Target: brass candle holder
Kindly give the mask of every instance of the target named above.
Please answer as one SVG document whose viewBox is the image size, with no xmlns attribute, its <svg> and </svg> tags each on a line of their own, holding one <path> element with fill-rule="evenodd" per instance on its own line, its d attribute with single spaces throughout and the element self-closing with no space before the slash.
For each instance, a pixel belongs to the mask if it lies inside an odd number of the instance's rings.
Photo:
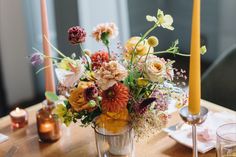
<svg viewBox="0 0 236 157">
<path fill-rule="evenodd" d="M 188 106 L 185 106 L 181 108 L 179 112 L 180 116 L 184 122 L 192 126 L 192 135 L 193 151 L 193 157 L 198 157 L 197 142 L 197 130 L 196 126 L 203 123 L 206 119 L 207 118 L 208 110 L 206 107 L 201 106 L 200 109 L 200 113 L 196 115 L 192 115 L 188 110 Z"/>
<path fill-rule="evenodd" d="M 36 115 L 37 123 L 37 127 L 39 139 L 42 142 L 53 142 L 59 140 L 61 136 L 61 132 L 60 123 L 58 119 L 52 114 L 53 106 L 51 105 L 46 105 L 39 110 Z"/>
</svg>

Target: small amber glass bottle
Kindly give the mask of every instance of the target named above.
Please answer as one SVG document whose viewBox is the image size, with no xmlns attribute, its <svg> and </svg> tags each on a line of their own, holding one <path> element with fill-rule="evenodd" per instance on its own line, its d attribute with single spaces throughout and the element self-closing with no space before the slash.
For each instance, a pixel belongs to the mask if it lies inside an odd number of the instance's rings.
<svg viewBox="0 0 236 157">
<path fill-rule="evenodd" d="M 38 111 L 36 115 L 37 123 L 37 127 L 39 139 L 42 142 L 53 142 L 59 140 L 61 136 L 61 129 L 59 120 L 52 114 L 52 111 L 54 107 L 54 104 L 50 103 L 47 102 L 49 101 L 44 101 L 43 103 L 43 107 L 40 109 Z"/>
</svg>

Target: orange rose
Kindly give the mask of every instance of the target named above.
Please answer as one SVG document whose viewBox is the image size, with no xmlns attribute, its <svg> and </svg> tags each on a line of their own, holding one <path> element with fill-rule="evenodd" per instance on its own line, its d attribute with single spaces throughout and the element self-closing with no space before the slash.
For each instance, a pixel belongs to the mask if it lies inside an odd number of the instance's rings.
<svg viewBox="0 0 236 157">
<path fill-rule="evenodd" d="M 86 94 L 85 93 L 86 89 L 87 89 L 94 86 L 94 84 L 95 83 L 91 82 L 80 81 L 77 88 L 76 88 L 71 92 L 68 101 L 69 99 L 69 102 L 74 110 L 78 112 L 84 110 L 89 109 L 87 110 L 91 110 L 92 109 L 90 105 L 88 104 L 89 100 L 86 98 Z"/>
</svg>

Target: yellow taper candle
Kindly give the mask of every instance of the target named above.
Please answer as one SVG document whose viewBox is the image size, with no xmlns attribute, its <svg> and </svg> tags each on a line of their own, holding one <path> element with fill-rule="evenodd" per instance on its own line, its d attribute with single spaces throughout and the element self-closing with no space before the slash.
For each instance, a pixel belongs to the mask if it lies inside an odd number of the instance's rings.
<svg viewBox="0 0 236 157">
<path fill-rule="evenodd" d="M 200 71 L 200 0 L 193 0 L 193 6 L 192 23 L 191 42 L 191 53 L 190 62 L 189 81 L 189 104 L 188 109 L 190 113 L 194 115 L 199 114 L 200 110 L 201 87 L 200 80 L 201 75 Z"/>
</svg>

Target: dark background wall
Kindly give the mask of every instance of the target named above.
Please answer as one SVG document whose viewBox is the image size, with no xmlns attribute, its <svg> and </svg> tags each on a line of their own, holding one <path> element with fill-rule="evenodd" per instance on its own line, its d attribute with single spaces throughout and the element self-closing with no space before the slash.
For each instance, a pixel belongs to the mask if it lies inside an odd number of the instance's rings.
<svg viewBox="0 0 236 157">
<path fill-rule="evenodd" d="M 173 26 L 175 27 L 175 31 L 171 31 L 159 29 L 152 34 L 156 35 L 160 40 L 160 44 L 157 50 L 164 50 L 169 47 L 171 43 L 177 39 L 179 39 L 179 46 L 181 51 L 185 53 L 189 53 L 190 45 L 191 28 L 192 8 L 192 1 L 186 0 L 170 1 L 172 0 L 160 0 L 156 1 L 150 0 L 150 3 L 147 3 L 147 1 L 139 1 L 137 4 L 137 0 L 129 0 L 128 2 L 129 6 L 130 24 L 131 35 L 136 35 L 140 33 L 145 31 L 150 25 L 145 20 L 145 16 L 148 14 L 152 15 L 156 15 L 156 10 L 159 8 L 167 14 L 172 14 L 174 21 Z M 212 3 L 212 0 L 202 0 L 201 25 L 201 43 L 207 46 L 208 52 L 202 57 L 203 65 L 204 66 L 212 63 L 218 56 L 216 52 L 220 51 L 219 48 L 218 43 L 220 39 L 219 34 L 219 23 L 221 19 L 219 17 L 219 1 L 215 0 Z M 138 7 L 140 9 L 134 9 Z"/>
<path fill-rule="evenodd" d="M 67 31 L 70 27 L 79 25 L 79 18 L 78 13 L 77 0 L 62 1 L 54 0 L 55 8 L 55 16 L 57 37 L 58 49 L 67 54 L 72 54 L 72 52 L 75 52 L 79 49 L 69 44 L 68 40 L 68 36 Z"/>
<path fill-rule="evenodd" d="M 171 31 L 159 29 L 152 34 L 157 36 L 160 40 L 160 44 L 156 50 L 164 50 L 169 47 L 174 40 L 179 39 L 179 46 L 182 53 L 189 53 L 190 43 L 192 4 L 192 0 L 121 0 L 128 4 L 127 8 L 116 5 L 109 0 L 102 0 L 98 2 L 97 0 L 53 0 L 47 1 L 48 5 L 49 23 L 51 42 L 59 49 L 68 55 L 79 50 L 75 47 L 69 44 L 67 38 L 67 31 L 69 27 L 80 24 L 86 18 L 86 27 L 90 27 L 102 19 L 106 19 L 105 16 L 109 16 L 110 19 L 114 19 L 113 14 L 117 20 L 120 28 L 120 35 L 124 35 L 122 26 L 129 28 L 124 31 L 127 36 L 138 35 L 152 25 L 146 22 L 145 18 L 146 14 L 155 15 L 158 8 L 162 9 L 164 12 L 173 15 L 175 31 Z M 32 53 L 32 46 L 41 49 L 42 34 L 41 29 L 40 8 L 39 1 L 25 0 L 6 0 L 0 2 L 0 58 L 0 113 L 6 114 L 17 105 L 24 107 L 40 102 L 44 99 L 44 80 L 43 73 L 36 75 L 35 73 L 38 68 L 33 68 L 27 61 L 26 56 Z M 227 49 L 236 43 L 236 21 L 234 20 L 236 13 L 236 0 L 202 0 L 201 39 L 203 44 L 207 46 L 208 52 L 202 58 L 202 73 Z M 162 55 L 165 57 L 171 58 L 176 60 L 175 66 L 188 70 L 189 58 L 170 55 Z M 93 15 L 94 10 L 88 10 L 88 8 L 96 9 L 98 4 L 104 7 L 108 4 L 113 4 L 112 10 L 96 10 L 100 15 Z M 123 20 L 128 18 L 129 27 L 121 25 Z M 122 15 L 127 15 L 116 11 L 118 10 L 127 11 L 128 17 Z M 85 1 L 87 6 L 81 6 Z M 113 9 L 116 13 L 112 14 Z M 85 16 L 91 13 L 89 17 Z M 14 42 L 12 39 L 14 36 Z"/>
</svg>

